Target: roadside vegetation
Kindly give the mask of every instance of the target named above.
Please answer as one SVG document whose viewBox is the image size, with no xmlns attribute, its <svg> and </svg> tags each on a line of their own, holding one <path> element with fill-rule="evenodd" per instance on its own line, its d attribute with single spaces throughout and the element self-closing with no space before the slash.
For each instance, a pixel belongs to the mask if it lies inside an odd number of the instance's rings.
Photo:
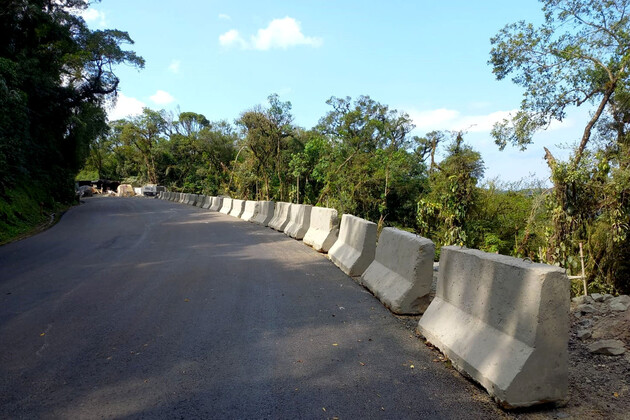
<svg viewBox="0 0 630 420">
<path fill-rule="evenodd" d="M 74 198 L 74 177 L 84 164 L 91 143 L 109 129 L 106 118 L 105 105 L 115 97 L 119 81 L 112 70 L 115 65 L 124 63 L 141 68 L 145 62 L 132 52 L 122 49 L 121 45 L 133 43 L 128 33 L 116 30 L 91 31 L 77 13 L 88 6 L 83 0 L 5 0 L 0 9 L 0 121 L 0 243 L 27 232 L 50 218 L 50 214 L 71 203 Z"/>
<path fill-rule="evenodd" d="M 14 14 L 1 16 L 3 35 L 14 41 L 1 44 L 0 71 L 2 149 L 0 167 L 1 226 L 15 226 L 15 207 L 24 205 L 34 215 L 37 208 L 49 209 L 52 203 L 71 199 L 74 175 L 120 180 L 137 185 L 159 183 L 172 190 L 245 199 L 285 201 L 331 207 L 376 222 L 380 227 L 393 226 L 427 236 L 438 245 L 460 245 L 566 267 L 571 275 L 580 275 L 579 245 L 583 243 L 589 291 L 630 293 L 630 160 L 628 66 L 630 58 L 630 27 L 627 0 L 541 0 L 545 21 L 539 27 L 523 22 L 507 25 L 492 40 L 489 64 L 497 79 L 510 78 L 525 91 L 519 113 L 495 125 L 492 135 L 499 147 L 529 147 L 534 133 L 547 127 L 551 121 L 562 120 L 568 107 L 588 107 L 592 114 L 568 161 L 560 161 L 546 149 L 546 160 L 551 171 L 550 185 L 537 179 L 512 183 L 483 179 L 484 165 L 479 152 L 466 143 L 466 132 L 433 132 L 417 137 L 410 116 L 366 96 L 328 99 L 328 109 L 316 126 L 307 129 L 293 124 L 292 105 L 273 93 L 266 104 L 245 110 L 232 121 L 214 121 L 196 112 L 171 113 L 146 108 L 140 116 L 107 123 L 102 106 L 116 93 L 118 81 L 109 66 L 124 62 L 142 68 L 144 60 L 119 46 L 133 41 L 121 31 L 89 31 L 81 20 L 66 10 L 84 3 L 80 1 L 10 1 Z M 39 185 L 45 195 L 24 189 L 21 185 Z M 20 205 L 16 191 L 34 201 Z M 56 45 L 45 50 L 36 46 Z"/>
</svg>

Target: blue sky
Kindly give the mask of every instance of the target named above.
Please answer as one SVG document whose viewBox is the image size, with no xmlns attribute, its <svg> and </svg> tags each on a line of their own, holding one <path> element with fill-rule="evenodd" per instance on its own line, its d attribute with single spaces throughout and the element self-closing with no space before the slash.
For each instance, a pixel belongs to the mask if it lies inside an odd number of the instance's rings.
<svg viewBox="0 0 630 420">
<path fill-rule="evenodd" d="M 500 153 L 488 134 L 493 123 L 519 107 L 523 91 L 509 81 L 496 81 L 488 64 L 491 37 L 506 24 L 520 20 L 541 22 L 540 2 L 534 0 L 504 1 L 377 1 L 212 1 L 190 0 L 185 2 L 102 0 L 83 13 L 91 28 L 115 28 L 129 32 L 135 43 L 131 48 L 146 59 L 146 68 L 140 71 L 122 66 L 116 70 L 121 80 L 118 104 L 110 112 L 110 118 L 115 119 L 140 112 L 143 107 L 198 112 L 213 120 L 226 119 L 232 122 L 244 111 L 258 104 L 266 104 L 267 95 L 278 92 L 281 100 L 292 102 L 295 124 L 310 129 L 330 108 L 325 102 L 331 96 L 355 98 L 363 93 L 392 108 L 407 112 L 418 126 L 413 134 L 422 135 L 434 129 L 467 130 L 466 141 L 483 154 L 487 178 L 515 181 L 532 174 L 542 181 L 548 177 L 542 148 L 547 145 L 557 157 L 567 153 L 559 144 L 574 144 L 579 137 L 586 111 L 573 112 L 562 124 L 553 124 L 547 132 L 539 134 L 526 153 L 510 147 Z"/>
</svg>

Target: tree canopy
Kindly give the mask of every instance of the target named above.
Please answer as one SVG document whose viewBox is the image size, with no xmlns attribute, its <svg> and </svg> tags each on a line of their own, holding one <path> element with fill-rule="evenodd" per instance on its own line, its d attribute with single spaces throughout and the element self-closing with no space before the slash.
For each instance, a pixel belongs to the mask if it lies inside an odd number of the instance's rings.
<svg viewBox="0 0 630 420">
<path fill-rule="evenodd" d="M 0 126 L 0 196 L 24 179 L 45 183 L 57 199 L 66 199 L 73 194 L 73 178 L 85 161 L 91 143 L 107 131 L 105 104 L 114 100 L 119 82 L 114 70 L 115 65 L 123 63 L 142 68 L 145 61 L 133 52 L 123 49 L 121 45 L 134 43 L 127 32 L 116 30 L 91 31 L 77 12 L 89 5 L 81 0 L 5 0 L 0 13 Z"/>
<path fill-rule="evenodd" d="M 525 89 L 520 111 L 510 120 L 505 120 L 494 127 L 493 136 L 501 149 L 510 143 L 524 148 L 532 142 L 532 136 L 536 131 L 548 126 L 553 120 L 562 121 L 569 107 L 592 104 L 596 107 L 585 127 L 573 160 L 574 165 L 579 163 L 595 128 L 607 108 L 616 107 L 616 97 L 627 91 L 628 75 L 628 66 L 630 58 L 630 19 L 627 0 L 542 0 L 545 22 L 538 27 L 523 21 L 506 25 L 491 41 L 493 46 L 490 61 L 498 80 L 513 74 L 512 81 Z"/>
</svg>

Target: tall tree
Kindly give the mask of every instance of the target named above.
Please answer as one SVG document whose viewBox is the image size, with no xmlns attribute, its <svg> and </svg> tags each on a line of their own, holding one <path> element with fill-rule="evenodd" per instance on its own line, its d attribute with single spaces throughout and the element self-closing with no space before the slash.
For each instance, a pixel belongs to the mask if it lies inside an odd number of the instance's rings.
<svg viewBox="0 0 630 420">
<path fill-rule="evenodd" d="M 447 155 L 429 176 L 429 193 L 418 201 L 418 220 L 419 232 L 424 236 L 431 238 L 439 245 L 449 245 L 472 246 L 471 235 L 473 228 L 472 212 L 478 201 L 478 192 L 477 182 L 483 176 L 484 170 L 483 161 L 480 154 L 464 143 L 462 131 L 451 133 L 452 140 L 447 149 Z"/>
<path fill-rule="evenodd" d="M 142 114 L 129 120 L 123 120 L 117 123 L 121 141 L 128 145 L 135 147 L 140 154 L 143 162 L 146 176 L 146 180 L 150 183 L 157 184 L 158 180 L 156 164 L 156 157 L 157 147 L 160 142 L 164 140 L 167 133 L 167 122 L 164 111 L 155 111 L 145 107 Z"/>
<path fill-rule="evenodd" d="M 587 245 L 587 275 L 591 283 L 613 285 L 619 290 L 630 290 L 630 268 L 619 262 L 630 259 L 629 235 L 630 209 L 627 198 L 630 194 L 630 173 L 628 169 L 628 117 L 630 45 L 630 2 L 626 0 L 542 0 L 545 21 L 539 27 L 523 22 L 507 25 L 493 39 L 490 63 L 498 80 L 513 74 L 512 81 L 526 89 L 521 108 L 513 118 L 496 124 L 492 133 L 501 149 L 510 143 L 524 148 L 531 143 L 533 134 L 556 120 L 563 120 L 569 107 L 591 106 L 591 113 L 568 163 L 557 160 L 546 147 L 545 158 L 551 170 L 551 180 L 554 186 L 548 209 L 552 227 L 542 257 L 544 261 L 561 265 L 569 269 L 574 269 L 578 243 L 583 242 Z M 593 141 L 597 136 L 600 140 L 596 145 Z"/>
<path fill-rule="evenodd" d="M 538 27 L 523 21 L 507 25 L 493 38 L 490 63 L 497 78 L 502 79 L 513 73 L 512 81 L 526 89 L 520 111 L 510 120 L 505 120 L 494 127 L 493 134 L 498 145 L 502 148 L 511 143 L 524 148 L 531 143 L 533 134 L 556 120 L 563 121 L 568 107 L 589 104 L 595 105 L 593 114 L 585 126 L 578 146 L 572 159 L 573 166 L 578 165 L 591 138 L 594 129 L 607 108 L 614 107 L 616 93 L 625 90 L 628 79 L 628 66 L 630 59 L 630 25 L 627 0 L 541 0 L 546 21 Z M 550 166 L 555 165 L 553 158 L 547 150 L 547 159 Z"/>
<path fill-rule="evenodd" d="M 340 211 L 357 214 L 375 220 L 382 226 L 389 212 L 388 200 L 395 184 L 391 181 L 399 178 L 398 173 L 409 170 L 400 164 L 407 161 L 407 150 L 411 145 L 409 134 L 414 127 L 408 115 L 391 109 L 367 96 L 361 96 L 353 102 L 350 97 L 342 98 L 331 97 L 327 102 L 333 109 L 320 119 L 317 129 L 332 143 L 332 159 L 326 178 L 325 185 L 320 192 L 318 203 L 332 202 Z M 409 182 L 416 181 L 408 177 Z M 423 167 L 422 162 L 415 162 Z"/>
<path fill-rule="evenodd" d="M 242 129 L 245 136 L 245 146 L 253 159 L 245 160 L 253 165 L 252 172 L 263 180 L 264 190 L 262 196 L 268 199 L 274 197 L 280 200 L 286 200 L 288 196 L 289 181 L 287 177 L 289 170 L 290 153 L 286 153 L 292 144 L 294 131 L 292 124 L 291 103 L 280 101 L 277 94 L 273 94 L 268 97 L 269 106 L 265 108 L 259 106 L 247 111 L 242 114 L 237 123 Z M 271 180 L 273 176 L 277 179 L 276 191 L 272 191 Z"/>
<path fill-rule="evenodd" d="M 128 33 L 116 30 L 91 31 L 77 12 L 87 7 L 88 3 L 82 0 L 5 0 L 0 12 L 0 122 L 0 195 L 17 184 L 19 179 L 43 181 L 57 198 L 66 199 L 73 191 L 73 179 L 88 154 L 88 144 L 107 130 L 104 106 L 106 102 L 114 99 L 119 81 L 112 69 L 121 62 L 142 68 L 145 62 L 133 52 L 122 49 L 120 45 L 133 43 Z"/>
</svg>

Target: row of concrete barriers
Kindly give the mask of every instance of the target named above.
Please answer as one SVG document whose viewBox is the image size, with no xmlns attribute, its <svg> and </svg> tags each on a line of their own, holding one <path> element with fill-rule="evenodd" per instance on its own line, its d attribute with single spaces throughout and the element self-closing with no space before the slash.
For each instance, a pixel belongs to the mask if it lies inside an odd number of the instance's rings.
<svg viewBox="0 0 630 420">
<path fill-rule="evenodd" d="M 449 357 L 455 367 L 481 384 L 504 407 L 513 408 L 566 400 L 568 392 L 568 338 L 570 283 L 564 271 L 560 268 L 476 250 L 450 246 L 441 248 L 437 288 L 433 300 L 428 304 L 433 278 L 434 243 L 428 239 L 393 228 L 383 228 L 377 244 L 376 224 L 351 215 L 344 214 L 339 225 L 337 210 L 282 202 L 240 200 L 229 198 L 169 192 L 162 192 L 158 198 L 192 205 L 219 212 L 280 231 L 328 255 L 329 259 L 349 276 L 360 277 L 360 281 L 394 313 L 406 315 L 424 313 L 417 327 L 427 340 Z"/>
</svg>

